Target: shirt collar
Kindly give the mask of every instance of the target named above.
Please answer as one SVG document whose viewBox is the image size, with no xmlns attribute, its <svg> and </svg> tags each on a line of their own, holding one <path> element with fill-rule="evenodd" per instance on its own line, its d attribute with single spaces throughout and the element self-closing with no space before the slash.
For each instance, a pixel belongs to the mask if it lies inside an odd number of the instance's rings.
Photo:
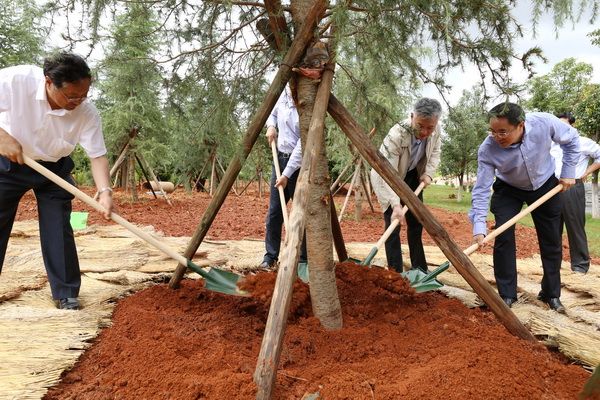
<svg viewBox="0 0 600 400">
<path fill-rule="evenodd" d="M 47 82 L 43 78 L 40 83 L 36 92 L 36 100 L 43 102 L 47 105 L 48 113 L 50 113 L 59 116 L 70 114 L 72 111 L 64 109 L 58 109 L 54 110 L 52 109 L 48 100 L 47 95 L 45 83 Z"/>
<path fill-rule="evenodd" d="M 38 88 L 36 94 L 36 100 L 48 102 L 45 87 L 45 83 L 47 82 L 43 78 L 38 86 Z"/>
</svg>

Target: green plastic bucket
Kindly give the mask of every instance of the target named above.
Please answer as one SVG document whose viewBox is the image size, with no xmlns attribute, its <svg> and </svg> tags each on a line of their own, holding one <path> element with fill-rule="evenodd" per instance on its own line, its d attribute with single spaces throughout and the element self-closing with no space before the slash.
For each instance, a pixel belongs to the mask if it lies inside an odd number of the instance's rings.
<svg viewBox="0 0 600 400">
<path fill-rule="evenodd" d="M 87 228 L 88 212 L 71 212 L 70 221 L 71 227 L 72 225 L 73 230 L 81 230 Z"/>
</svg>

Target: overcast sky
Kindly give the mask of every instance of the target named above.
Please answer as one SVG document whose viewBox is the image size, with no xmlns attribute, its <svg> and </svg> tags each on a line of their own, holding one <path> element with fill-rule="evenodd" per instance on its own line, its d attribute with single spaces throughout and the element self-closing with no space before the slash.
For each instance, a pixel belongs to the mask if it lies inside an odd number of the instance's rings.
<svg viewBox="0 0 600 400">
<path fill-rule="evenodd" d="M 558 37 L 556 37 L 554 22 L 551 15 L 543 15 L 536 29 L 536 37 L 533 37 L 533 30 L 529 21 L 531 17 L 530 1 L 521 1 L 512 14 L 518 19 L 525 29 L 523 38 L 516 43 L 516 50 L 521 53 L 535 46 L 540 47 L 549 63 L 544 63 L 540 61 L 536 63 L 535 71 L 540 75 L 550 72 L 554 65 L 568 57 L 574 57 L 578 61 L 590 64 L 594 67 L 593 83 L 600 83 L 600 47 L 591 45 L 591 39 L 586 35 L 599 27 L 598 20 L 594 26 L 589 23 L 589 13 L 583 16 L 580 22 L 574 25 L 569 23 L 558 31 Z M 479 73 L 474 66 L 467 66 L 464 71 L 457 69 L 448 75 L 448 83 L 454 87 L 451 94 L 446 97 L 453 106 L 461 96 L 463 90 L 472 88 L 473 84 L 479 79 Z M 518 82 L 525 82 L 527 75 L 519 65 L 515 65 L 512 70 L 513 78 Z M 427 85 L 422 95 L 436 98 L 442 101 L 441 97 L 433 87 Z"/>
</svg>

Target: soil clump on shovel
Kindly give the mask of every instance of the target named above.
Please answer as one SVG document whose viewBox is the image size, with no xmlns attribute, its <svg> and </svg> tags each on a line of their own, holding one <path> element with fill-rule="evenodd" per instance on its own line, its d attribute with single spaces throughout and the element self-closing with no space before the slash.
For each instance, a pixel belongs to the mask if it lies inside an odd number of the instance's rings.
<svg viewBox="0 0 600 400">
<path fill-rule="evenodd" d="M 343 311 L 344 329 L 332 332 L 324 331 L 312 313 L 308 286 L 298 280 L 295 286 L 274 398 L 279 399 L 299 399 L 305 394 L 318 392 L 324 399 L 422 399 L 426 398 L 465 399 L 549 398 L 558 399 L 576 399 L 590 375 L 580 367 L 568 364 L 559 354 L 553 353 L 540 344 L 527 343 L 513 336 L 485 309 L 470 310 L 457 300 L 448 299 L 439 292 L 416 293 L 398 273 L 376 268 L 365 268 L 352 263 L 337 264 L 337 283 Z M 50 389 L 45 399 L 241 399 L 255 399 L 253 377 L 276 277 L 274 273 L 261 273 L 247 277 L 241 288 L 251 293 L 251 297 L 234 297 L 204 290 L 201 280 L 184 280 L 179 291 L 160 285 L 142 291 L 120 301 L 115 310 L 112 326 L 105 329 L 72 369 L 64 374 L 60 384 Z"/>
</svg>

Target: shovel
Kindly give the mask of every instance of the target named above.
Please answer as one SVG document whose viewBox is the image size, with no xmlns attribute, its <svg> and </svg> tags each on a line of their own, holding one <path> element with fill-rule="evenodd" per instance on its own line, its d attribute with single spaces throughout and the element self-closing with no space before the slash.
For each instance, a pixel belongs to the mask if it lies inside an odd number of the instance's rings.
<svg viewBox="0 0 600 400">
<path fill-rule="evenodd" d="M 203 277 L 205 281 L 205 288 L 209 290 L 227 294 L 242 296 L 248 295 L 236 286 L 240 276 L 230 272 L 212 268 L 204 269 L 182 256 L 147 233 L 138 228 L 114 212 L 109 216 L 112 220 L 130 231 L 145 241 L 151 244 L 179 263 L 186 266 Z M 101 213 L 105 213 L 106 210 L 96 201 L 89 196 L 55 174 L 26 155 L 23 155 L 25 163 L 30 167 L 76 197 Z"/>
<path fill-rule="evenodd" d="M 546 201 L 561 191 L 563 187 L 562 183 L 558 185 L 527 207 L 519 212 L 519 213 L 491 232 L 483 239 L 483 243 L 487 243 L 508 229 L 521 219 L 533 211 Z M 475 243 L 463 251 L 467 256 L 475 252 L 480 247 L 479 243 Z M 438 267 L 449 266 L 451 262 L 447 261 Z"/>
<path fill-rule="evenodd" d="M 288 219 L 287 208 L 285 199 L 284 190 L 281 186 L 278 186 L 278 190 L 279 194 L 281 207 L 284 221 L 284 225 L 287 232 L 289 232 L 288 225 Z M 304 282 L 309 283 L 308 262 L 301 262 L 298 264 L 297 273 L 298 277 Z M 281 177 L 280 167 L 279 165 L 276 145 L 274 139 L 271 143 L 271 147 L 274 166 L 277 180 Z"/>
<path fill-rule="evenodd" d="M 370 265 L 376 255 L 385 242 L 391 235 L 400 222 L 400 219 L 396 219 L 391 222 L 389 226 L 383 234 L 376 244 L 371 250 L 367 256 L 360 264 L 364 266 Z M 425 185 L 422 181 L 416 189 L 415 188 L 414 194 L 418 196 L 423 189 Z M 401 209 L 402 216 L 406 214 L 408 208 L 406 205 Z"/>
<path fill-rule="evenodd" d="M 284 222 L 284 226 L 287 232 L 289 233 L 287 208 L 285 199 L 284 188 L 278 185 L 278 189 L 282 211 Z M 281 177 L 280 166 L 279 166 L 277 150 L 275 140 L 271 140 L 271 147 L 274 166 L 275 171 L 277 180 Z"/>
</svg>

